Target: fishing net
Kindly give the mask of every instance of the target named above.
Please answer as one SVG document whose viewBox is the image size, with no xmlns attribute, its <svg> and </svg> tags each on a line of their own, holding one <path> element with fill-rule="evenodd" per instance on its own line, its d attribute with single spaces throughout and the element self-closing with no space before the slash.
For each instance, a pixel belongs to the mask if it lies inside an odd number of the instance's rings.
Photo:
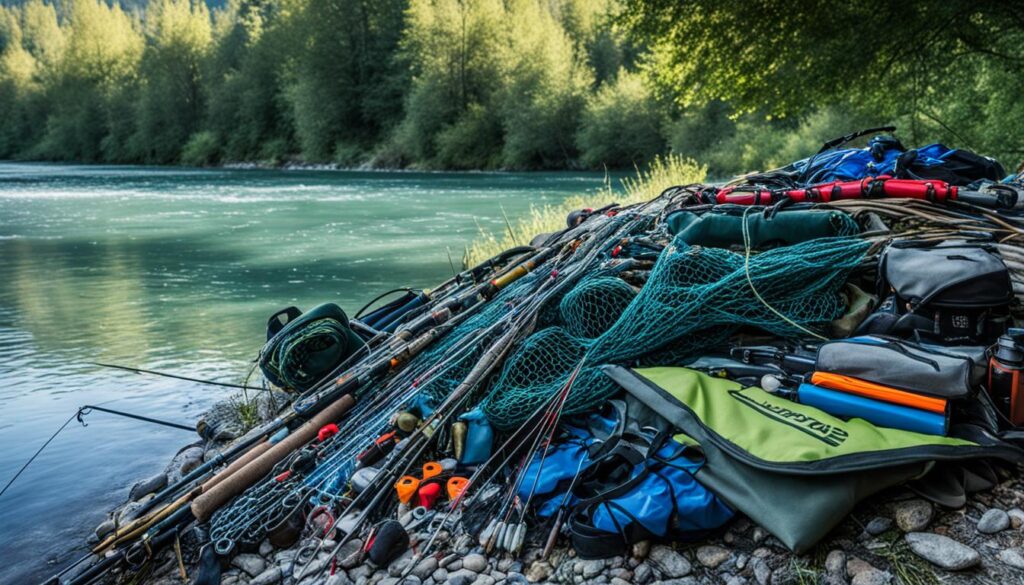
<svg viewBox="0 0 1024 585">
<path fill-rule="evenodd" d="M 846 306 L 839 292 L 852 269 L 856 268 L 870 244 L 860 239 L 841 237 L 820 239 L 774 249 L 748 257 L 721 249 L 691 246 L 678 239 L 662 253 L 642 291 L 625 304 L 629 294 L 622 285 L 603 278 L 584 281 L 564 296 L 559 306 L 563 325 L 545 328 L 528 337 L 507 360 L 483 407 L 492 425 L 505 430 L 522 423 L 567 382 L 579 363 L 584 362 L 562 411 L 569 415 L 596 407 L 616 391 L 614 385 L 599 372 L 597 365 L 608 363 L 682 364 L 724 341 L 741 326 L 752 326 L 785 338 L 796 338 L 841 316 Z"/>
</svg>

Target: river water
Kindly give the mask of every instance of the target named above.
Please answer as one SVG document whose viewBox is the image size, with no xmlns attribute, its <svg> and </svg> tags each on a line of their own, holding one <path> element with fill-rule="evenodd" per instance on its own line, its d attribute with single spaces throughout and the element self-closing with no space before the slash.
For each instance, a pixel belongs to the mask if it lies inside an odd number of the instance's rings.
<svg viewBox="0 0 1024 585">
<path fill-rule="evenodd" d="M 321 302 L 334 301 L 351 313 L 372 297 L 397 286 L 429 287 L 452 275 L 446 247 L 458 264 L 464 247 L 482 228 L 497 233 L 504 229 L 502 209 L 512 218 L 529 209 L 601 187 L 606 178 L 596 174 L 538 173 L 530 174 L 219 170 L 10 164 L 0 166 L 0 488 L 81 405 L 93 404 L 187 424 L 233 390 L 101 368 L 89 362 L 115 363 L 225 382 L 240 382 L 260 347 L 268 315 L 290 304 L 306 309 Z M 0 499 L 0 583 L 29 583 L 46 577 L 86 552 L 86 537 L 111 507 L 124 500 L 133 481 L 159 472 L 180 447 L 198 438 L 192 433 L 93 412 L 85 428 L 73 419 Z"/>
</svg>

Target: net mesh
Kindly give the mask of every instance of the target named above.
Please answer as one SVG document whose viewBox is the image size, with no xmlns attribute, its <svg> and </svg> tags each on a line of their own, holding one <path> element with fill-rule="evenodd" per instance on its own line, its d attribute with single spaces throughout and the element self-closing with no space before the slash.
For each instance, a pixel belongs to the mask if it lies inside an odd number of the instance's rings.
<svg viewBox="0 0 1024 585">
<path fill-rule="evenodd" d="M 563 414 L 572 414 L 596 407 L 616 391 L 614 386 L 596 367 L 606 363 L 657 365 L 685 363 L 724 341 L 741 326 L 753 326 L 783 338 L 798 338 L 805 329 L 817 329 L 842 315 L 846 305 L 839 293 L 850 272 L 858 265 L 870 244 L 855 237 L 826 238 L 774 249 L 748 257 L 725 250 L 692 246 L 678 239 L 662 253 L 643 289 L 638 293 L 618 278 L 600 277 L 583 281 L 563 297 L 557 308 L 561 323 L 542 329 L 524 340 L 504 365 L 482 407 L 493 426 L 506 430 L 522 423 L 567 382 L 577 364 L 584 363 L 565 402 Z"/>
</svg>

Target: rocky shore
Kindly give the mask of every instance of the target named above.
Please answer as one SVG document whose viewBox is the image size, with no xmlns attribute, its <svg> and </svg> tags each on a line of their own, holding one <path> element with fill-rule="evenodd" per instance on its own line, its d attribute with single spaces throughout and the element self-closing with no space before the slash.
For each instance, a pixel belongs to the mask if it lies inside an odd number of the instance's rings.
<svg viewBox="0 0 1024 585">
<path fill-rule="evenodd" d="M 884 492 L 862 503 L 846 520 L 812 551 L 796 556 L 762 528 L 741 516 L 714 540 L 690 543 L 637 543 L 629 556 L 600 560 L 580 560 L 565 542 L 545 561 L 537 542 L 518 557 L 485 555 L 473 537 L 443 533 L 438 537 L 448 551 L 416 560 L 414 546 L 430 537 L 425 533 L 412 533 L 413 547 L 387 566 L 377 567 L 365 559 L 360 539 L 346 544 L 332 564 L 327 552 L 318 552 L 305 537 L 290 549 L 275 549 L 268 541 L 235 556 L 222 572 L 221 585 L 483 585 L 512 585 L 518 583 L 544 583 L 614 585 L 684 585 L 710 583 L 773 585 L 810 583 L 865 585 L 947 583 L 1007 583 L 1024 581 L 1024 481 L 1008 472 L 994 489 L 972 495 L 964 508 L 944 510 L 903 489 Z M 211 439 L 182 448 L 164 473 L 138 482 L 131 488 L 128 502 L 97 528 L 96 538 L 102 538 L 152 494 L 216 454 L 238 431 L 231 403 L 221 403 L 199 423 Z M 174 547 L 156 556 L 147 582 L 152 585 L 179 585 L 184 581 Z M 199 555 L 199 535 L 193 530 L 182 535 L 182 560 L 189 583 Z M 297 581 L 295 575 L 328 565 L 328 576 Z M 269 400 L 259 405 L 265 416 L 273 410 Z"/>
</svg>

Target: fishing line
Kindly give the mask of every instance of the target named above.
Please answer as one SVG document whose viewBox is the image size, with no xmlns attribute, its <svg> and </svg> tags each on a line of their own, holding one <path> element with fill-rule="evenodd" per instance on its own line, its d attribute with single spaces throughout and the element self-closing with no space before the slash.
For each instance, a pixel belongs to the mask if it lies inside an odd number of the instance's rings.
<svg viewBox="0 0 1024 585">
<path fill-rule="evenodd" d="M 73 415 L 58 428 L 35 453 L 29 459 L 7 483 L 0 491 L 0 496 L 2 496 L 13 483 L 56 437 L 78 416 L 77 412 Z"/>
</svg>

